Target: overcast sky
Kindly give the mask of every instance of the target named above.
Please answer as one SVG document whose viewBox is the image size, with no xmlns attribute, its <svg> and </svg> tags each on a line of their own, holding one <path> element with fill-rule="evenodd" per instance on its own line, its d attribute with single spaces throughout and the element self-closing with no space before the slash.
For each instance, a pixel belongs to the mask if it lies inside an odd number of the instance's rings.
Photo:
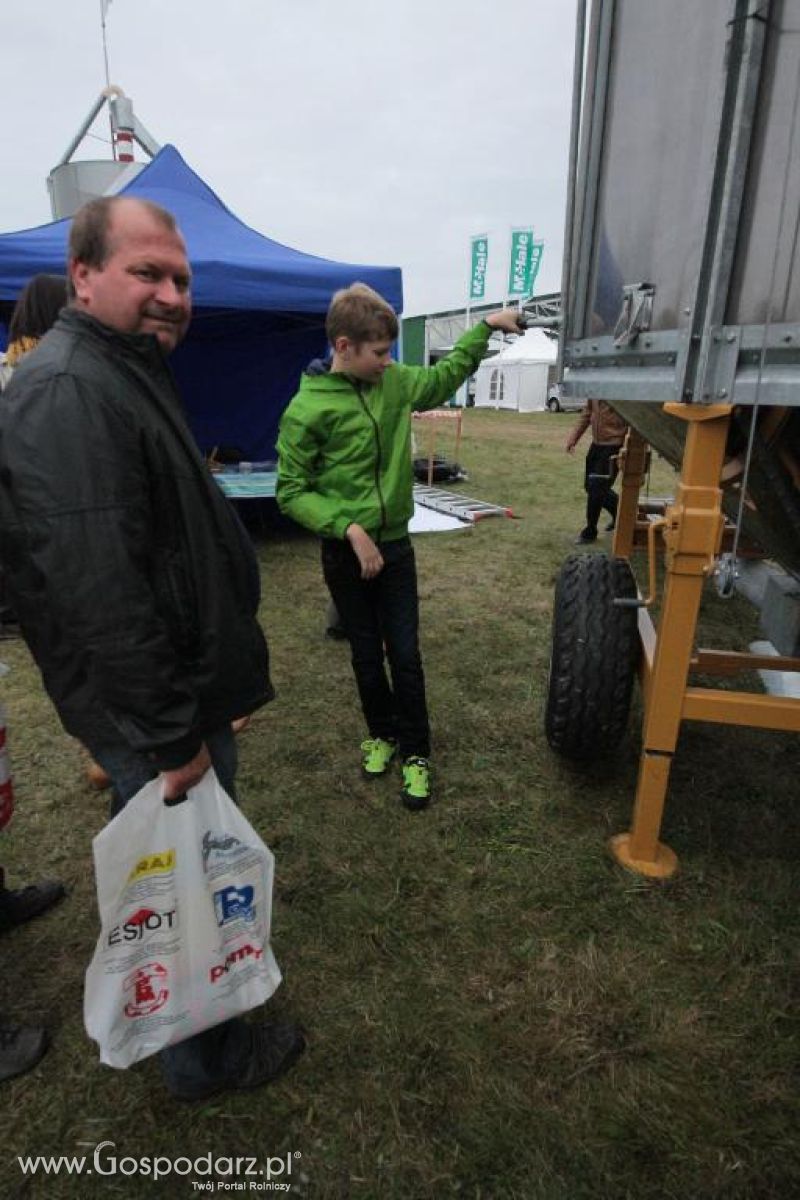
<svg viewBox="0 0 800 1200">
<path fill-rule="evenodd" d="M 536 292 L 559 290 L 568 146 L 575 1 L 523 0 L 506 5 L 470 0 L 112 0 L 106 17 L 111 80 L 133 99 L 136 114 L 158 142 L 171 143 L 241 219 L 278 241 L 327 258 L 402 267 L 406 315 L 461 306 L 466 300 L 469 236 L 490 234 L 486 299 L 499 301 L 505 290 L 510 226 L 532 225 L 546 245 Z M 13 5 L 0 34 L 1 161 L 0 232 L 29 227 L 51 220 L 45 177 L 65 151 L 105 82 L 99 0 L 33 0 Z M 90 137 L 75 158 L 109 157 L 109 147 Z M 92 128 L 107 139 L 106 118 Z"/>
</svg>

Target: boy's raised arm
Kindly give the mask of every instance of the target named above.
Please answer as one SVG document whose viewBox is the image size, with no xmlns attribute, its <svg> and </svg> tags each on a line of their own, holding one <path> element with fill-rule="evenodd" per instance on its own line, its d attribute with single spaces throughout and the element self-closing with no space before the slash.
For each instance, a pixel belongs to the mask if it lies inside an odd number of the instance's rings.
<svg viewBox="0 0 800 1200">
<path fill-rule="evenodd" d="M 444 404 L 476 369 L 484 357 L 491 332 L 498 330 L 508 333 L 521 333 L 524 328 L 523 319 L 516 309 L 501 309 L 489 314 L 462 336 L 451 352 L 432 367 L 407 367 L 412 387 L 411 408 L 416 411 L 423 411 Z"/>
</svg>

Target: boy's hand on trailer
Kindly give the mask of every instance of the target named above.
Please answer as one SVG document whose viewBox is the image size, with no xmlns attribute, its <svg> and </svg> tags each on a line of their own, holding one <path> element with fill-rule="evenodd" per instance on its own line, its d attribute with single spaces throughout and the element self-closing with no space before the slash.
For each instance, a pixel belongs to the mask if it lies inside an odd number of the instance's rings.
<svg viewBox="0 0 800 1200">
<path fill-rule="evenodd" d="M 524 315 L 515 309 L 505 308 L 489 314 L 483 319 L 490 327 L 508 333 L 520 334 L 525 331 L 526 327 Z"/>
</svg>

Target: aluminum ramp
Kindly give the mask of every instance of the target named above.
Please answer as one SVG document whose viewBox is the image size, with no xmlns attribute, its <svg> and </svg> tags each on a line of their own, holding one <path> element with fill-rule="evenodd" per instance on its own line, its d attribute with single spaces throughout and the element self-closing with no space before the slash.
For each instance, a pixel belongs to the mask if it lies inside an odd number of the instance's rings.
<svg viewBox="0 0 800 1200">
<path fill-rule="evenodd" d="M 430 487 L 416 483 L 413 488 L 413 496 L 416 503 L 436 511 L 443 512 L 469 523 L 475 523 L 485 518 L 501 516 L 514 518 L 512 508 L 471 499 L 460 493 L 448 491 L 439 487 Z"/>
</svg>

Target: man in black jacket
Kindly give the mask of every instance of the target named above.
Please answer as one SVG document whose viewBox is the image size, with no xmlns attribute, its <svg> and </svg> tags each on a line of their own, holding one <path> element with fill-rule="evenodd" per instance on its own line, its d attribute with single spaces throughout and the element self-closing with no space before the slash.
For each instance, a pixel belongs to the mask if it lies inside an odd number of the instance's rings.
<svg viewBox="0 0 800 1200">
<path fill-rule="evenodd" d="M 0 547 L 20 625 L 65 728 L 84 743 L 113 781 L 112 817 L 150 778 L 161 773 L 167 798 L 181 797 L 213 765 L 224 788 L 233 794 L 237 755 L 230 720 L 249 714 L 272 698 L 266 643 L 255 616 L 259 599 L 258 567 L 246 534 L 207 470 L 189 432 L 165 356 L 180 342 L 189 325 L 191 275 L 184 242 L 170 213 L 148 202 L 119 197 L 92 201 L 74 216 L 69 245 L 70 305 L 11 380 L 0 416 Z M 252 1025 L 235 1019 L 168 1049 L 161 1054 L 168 1088 L 180 1098 L 202 1099 L 224 1087 L 255 1087 L 283 1071 L 303 1048 L 302 1034 L 292 1025 Z"/>
</svg>

